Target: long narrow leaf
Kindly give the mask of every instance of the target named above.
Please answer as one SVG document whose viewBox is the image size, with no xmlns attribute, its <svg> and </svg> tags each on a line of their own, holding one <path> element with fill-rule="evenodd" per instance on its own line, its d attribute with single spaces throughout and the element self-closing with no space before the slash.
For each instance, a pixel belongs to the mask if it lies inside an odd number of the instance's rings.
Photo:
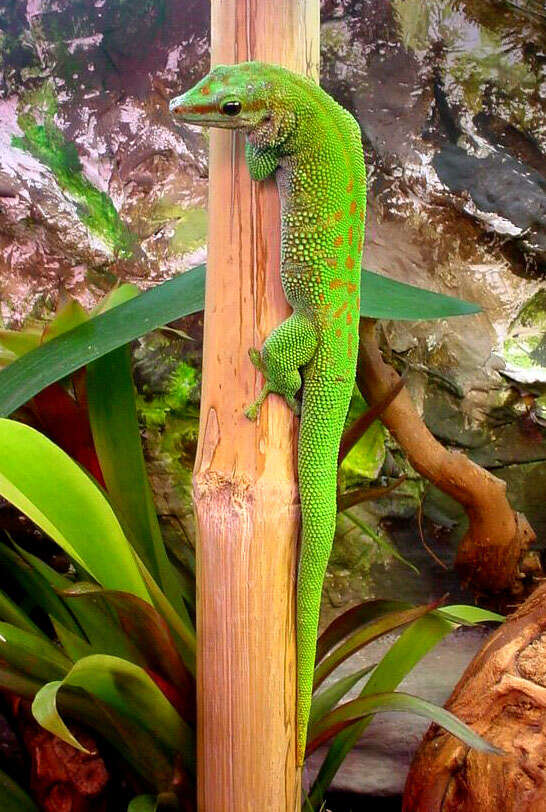
<svg viewBox="0 0 546 812">
<path fill-rule="evenodd" d="M 334 619 L 319 637 L 317 647 L 316 662 L 319 663 L 329 651 L 335 647 L 340 641 L 361 626 L 391 612 L 401 611 L 414 608 L 411 604 L 399 601 L 391 601 L 379 599 L 364 602 L 349 609 Z"/>
<path fill-rule="evenodd" d="M 27 794 L 7 774 L 0 770 L 0 807 L 3 812 L 38 812 L 38 808 Z"/>
<path fill-rule="evenodd" d="M 90 420 L 95 446 L 110 499 L 120 520 L 125 533 L 155 579 L 161 586 L 177 611 L 187 613 L 176 579 L 176 574 L 173 566 L 167 557 L 147 476 L 139 431 L 131 370 L 129 350 L 126 346 L 106 355 L 87 366 L 87 390 Z"/>
<path fill-rule="evenodd" d="M 137 723 L 156 736 L 159 742 L 168 750 L 180 754 L 185 767 L 194 771 L 194 744 L 192 732 L 163 694 L 144 670 L 122 659 L 103 655 L 93 655 L 77 662 L 62 681 L 48 683 L 37 693 L 32 706 L 33 715 L 43 727 L 78 749 L 85 750 L 66 726 L 57 709 L 57 693 L 63 688 L 79 688 L 103 702 L 114 710 Z"/>
<path fill-rule="evenodd" d="M 315 669 L 314 678 L 314 688 L 319 687 L 327 676 L 344 661 L 373 640 L 384 634 L 416 620 L 429 612 L 435 607 L 431 604 L 400 611 L 391 612 L 367 624 L 352 635 L 323 660 Z"/>
<path fill-rule="evenodd" d="M 436 293 L 391 279 L 369 271 L 363 271 L 362 277 L 361 316 L 377 319 L 400 320 L 427 320 L 479 313 L 481 308 L 474 304 L 452 297 Z"/>
<path fill-rule="evenodd" d="M 59 544 L 71 557 L 105 587 L 131 592 L 149 601 L 148 592 L 139 571 L 131 548 L 111 507 L 99 489 L 75 462 L 52 442 L 31 427 L 11 420 L 0 419 L 0 494 L 24 513 Z"/>
<path fill-rule="evenodd" d="M 72 663 L 54 644 L 42 636 L 21 629 L 4 622 L 0 622 L 0 660 L 8 664 L 27 676 L 44 681 L 62 678 L 70 668 Z"/>
<path fill-rule="evenodd" d="M 203 309 L 205 266 L 198 266 L 94 318 L 40 347 L 12 364 L 0 373 L 0 415 L 8 416 L 46 386 L 65 377 L 79 368 L 149 332 L 169 322 Z"/>
<path fill-rule="evenodd" d="M 390 648 L 377 666 L 361 692 L 361 697 L 366 697 L 374 694 L 394 691 L 403 679 L 424 656 L 444 637 L 454 629 L 456 625 L 431 612 L 406 628 L 398 639 Z M 319 809 L 325 792 L 347 755 L 357 742 L 370 722 L 372 717 L 368 717 L 353 724 L 335 737 L 322 764 L 309 796 L 309 804 L 312 809 Z"/>
<path fill-rule="evenodd" d="M 62 606 L 62 611 L 49 612 L 56 628 L 63 640 L 67 642 L 74 653 L 79 649 L 87 654 L 100 653 L 121 657 L 137 664 L 142 664 L 141 660 L 114 614 L 99 596 L 87 602 L 75 601 L 63 594 L 78 586 L 73 581 L 60 574 L 36 556 L 14 544 L 19 555 L 32 568 L 31 574 L 35 581 L 46 582 L 56 592 L 52 595 Z M 79 644 L 77 637 L 82 638 Z M 90 645 L 86 647 L 86 639 Z"/>
<path fill-rule="evenodd" d="M 502 755 L 503 751 L 489 743 L 453 714 L 445 709 L 421 698 L 403 693 L 390 692 L 359 698 L 344 704 L 325 716 L 314 725 L 310 733 L 310 740 L 306 750 L 309 755 L 323 743 L 334 735 L 353 723 L 379 712 L 408 712 L 424 717 L 441 726 L 469 746 L 486 753 Z"/>
<path fill-rule="evenodd" d="M 374 668 L 376 664 L 372 665 L 365 667 L 354 673 L 335 681 L 332 685 L 313 696 L 309 721 L 309 729 L 331 710 L 356 684 Z"/>
<path fill-rule="evenodd" d="M 482 622 L 504 622 L 505 618 L 503 615 L 476 606 L 466 605 L 451 605 L 443 607 L 439 607 L 435 612 L 450 621 L 464 625 L 475 625 Z"/>
<path fill-rule="evenodd" d="M 137 559 L 139 567 L 154 604 L 165 619 L 173 632 L 177 641 L 177 647 L 184 663 L 191 673 L 195 674 L 196 666 L 195 662 L 196 648 L 196 639 L 195 630 L 190 620 L 176 612 L 143 563 Z"/>
<path fill-rule="evenodd" d="M 43 686 L 44 681 L 24 674 L 19 672 L 7 664 L 2 664 L 0 659 L 0 688 L 11 692 L 19 697 L 29 699 L 33 699 L 37 692 Z"/>
<path fill-rule="evenodd" d="M 182 705 L 184 709 L 183 716 L 189 721 L 189 716 L 193 717 L 193 705 L 194 681 L 191 676 L 178 652 L 169 627 L 162 615 L 150 604 L 128 593 L 101 589 L 93 585 L 79 583 L 63 593 L 70 601 L 71 605 L 83 604 L 99 599 L 112 607 L 117 614 L 127 637 L 140 652 L 142 665 L 155 675 L 159 675 L 174 687 L 182 700 L 178 705 Z"/>
<path fill-rule="evenodd" d="M 4 592 L 0 589 L 0 619 L 22 629 L 46 637 L 21 608 Z"/>
<path fill-rule="evenodd" d="M 202 310 L 204 305 L 205 266 L 198 266 L 79 326 L 29 353 L 0 372 L 0 415 L 7 417 L 42 389 L 105 354 L 169 322 Z M 376 318 L 401 319 L 433 319 L 478 312 L 479 308 L 469 303 L 409 286 L 368 271 L 363 271 L 363 288 L 361 315 Z"/>
<path fill-rule="evenodd" d="M 78 626 L 74 618 L 61 599 L 55 592 L 50 583 L 43 576 L 41 571 L 33 566 L 26 558 L 27 554 L 15 545 L 17 552 L 0 543 L 0 565 L 21 588 L 25 594 L 26 601 L 37 607 L 52 618 L 58 621 L 73 632 L 78 633 Z M 44 564 L 44 569 L 48 566 Z M 57 574 L 59 578 L 63 577 Z"/>
</svg>

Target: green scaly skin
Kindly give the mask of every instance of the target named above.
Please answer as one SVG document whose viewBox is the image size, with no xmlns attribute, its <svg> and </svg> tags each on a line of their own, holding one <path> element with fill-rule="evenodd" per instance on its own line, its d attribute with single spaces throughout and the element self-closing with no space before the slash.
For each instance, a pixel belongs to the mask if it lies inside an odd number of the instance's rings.
<svg viewBox="0 0 546 812">
<path fill-rule="evenodd" d="M 296 395 L 304 378 L 298 456 L 299 489 L 302 511 L 302 537 L 297 590 L 298 703 L 297 762 L 303 764 L 312 690 L 316 643 L 322 587 L 335 531 L 338 449 L 354 383 L 357 353 L 361 262 L 366 193 L 365 170 L 359 126 L 352 116 L 311 80 L 274 65 L 249 61 L 235 66 L 219 66 L 186 93 L 171 101 L 170 110 L 182 120 L 205 126 L 242 129 L 246 134 L 246 159 L 251 178 L 260 181 L 274 174 L 280 194 L 282 218 L 281 281 L 294 313 L 270 334 L 261 351 L 250 349 L 250 359 L 265 377 L 265 385 L 257 401 L 248 408 L 246 416 L 255 420 L 268 393 L 281 394 L 294 412 L 300 413 Z"/>
</svg>

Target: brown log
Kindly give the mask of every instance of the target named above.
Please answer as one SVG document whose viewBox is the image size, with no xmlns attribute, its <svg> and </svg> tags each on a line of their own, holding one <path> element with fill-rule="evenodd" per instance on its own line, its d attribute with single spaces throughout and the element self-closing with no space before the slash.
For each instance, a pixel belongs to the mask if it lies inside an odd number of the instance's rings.
<svg viewBox="0 0 546 812">
<path fill-rule="evenodd" d="M 275 396 L 268 398 L 257 425 L 244 418 L 244 409 L 257 395 L 263 382 L 246 355 L 250 346 L 261 346 L 267 336 L 289 313 L 279 278 L 280 217 L 278 195 L 274 183 L 252 184 L 244 163 L 242 137 L 225 131 L 210 132 L 209 248 L 207 272 L 200 435 L 194 472 L 194 500 L 198 531 L 197 566 L 198 611 L 198 807 L 207 812 L 248 811 L 289 812 L 300 807 L 299 778 L 295 763 L 295 613 L 294 590 L 299 513 L 295 465 L 295 421 L 284 403 Z M 212 0 L 212 64 L 258 59 L 277 63 L 317 78 L 319 58 L 319 0 Z"/>
<path fill-rule="evenodd" d="M 418 413 L 407 390 L 403 389 L 381 415 L 381 420 L 398 442 L 415 470 L 462 505 L 468 516 L 469 526 L 457 552 L 456 566 L 463 580 L 484 591 L 495 592 L 516 588 L 520 576 L 520 565 L 525 552 L 536 536 L 523 514 L 514 511 L 507 500 L 505 483 L 473 462 L 461 452 L 445 449 L 433 436 Z M 400 379 L 395 370 L 384 362 L 375 335 L 375 321 L 362 318 L 360 329 L 360 342 L 357 381 L 359 388 L 370 406 L 382 402 Z"/>
<path fill-rule="evenodd" d="M 108 805 L 107 791 L 110 778 L 93 736 L 87 731 L 76 725 L 72 726 L 79 740 L 90 752 L 85 753 L 64 742 L 39 726 L 32 716 L 29 702 L 10 695 L 10 699 L 18 729 L 31 761 L 30 789 L 40 808 L 46 812 L 106 812 Z"/>
<path fill-rule="evenodd" d="M 522 605 L 488 640 L 469 666 L 445 706 L 489 741 L 505 751 L 505 756 L 493 756 L 471 750 L 457 739 L 434 726 L 429 729 L 414 759 L 406 784 L 402 812 L 545 812 L 546 805 L 546 584 L 542 583 Z"/>
</svg>

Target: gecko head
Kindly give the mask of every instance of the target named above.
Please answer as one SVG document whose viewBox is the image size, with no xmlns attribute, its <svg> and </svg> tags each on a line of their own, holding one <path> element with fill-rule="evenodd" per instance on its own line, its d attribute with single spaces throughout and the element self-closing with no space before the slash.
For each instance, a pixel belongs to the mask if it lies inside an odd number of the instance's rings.
<svg viewBox="0 0 546 812">
<path fill-rule="evenodd" d="M 271 145 L 282 137 L 290 125 L 291 116 L 283 94 L 282 69 L 261 62 L 248 62 L 230 66 L 219 65 L 187 92 L 170 101 L 170 110 L 174 117 L 185 122 L 203 126 L 245 130 L 250 140 L 264 145 Z"/>
</svg>

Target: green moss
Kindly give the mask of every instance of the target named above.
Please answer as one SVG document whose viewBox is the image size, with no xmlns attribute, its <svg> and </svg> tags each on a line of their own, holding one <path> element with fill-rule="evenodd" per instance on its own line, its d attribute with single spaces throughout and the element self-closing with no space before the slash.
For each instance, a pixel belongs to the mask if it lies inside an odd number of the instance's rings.
<svg viewBox="0 0 546 812">
<path fill-rule="evenodd" d="M 538 86 L 538 79 L 524 62 L 515 62 L 505 50 L 500 36 L 482 27 L 480 31 L 479 45 L 470 52 L 462 54 L 457 58 L 450 71 L 452 76 L 463 89 L 467 106 L 475 113 L 482 111 L 484 87 L 493 86 L 497 92 L 502 93 L 510 108 L 514 119 L 523 123 L 522 118 L 528 105 L 527 93 Z"/>
<path fill-rule="evenodd" d="M 12 136 L 12 145 L 31 154 L 52 171 L 63 193 L 76 203 L 79 218 L 93 234 L 97 236 L 118 256 L 127 258 L 132 255 L 136 246 L 136 238 L 122 221 L 109 196 L 95 187 L 84 174 L 75 144 L 66 140 L 60 129 L 55 125 L 54 118 L 57 108 L 55 96 L 49 83 L 44 83 L 38 90 L 25 96 L 24 103 L 25 111 L 18 116 L 18 124 L 24 136 Z"/>
<path fill-rule="evenodd" d="M 159 449 L 168 462 L 168 468 L 175 477 L 178 485 L 184 487 L 188 485 L 193 463 L 193 458 L 198 436 L 199 412 L 200 376 L 195 368 L 184 361 L 179 363 L 171 374 L 165 392 L 150 397 L 145 394 L 137 395 L 137 407 L 140 419 L 148 429 L 159 433 L 158 442 Z"/>
</svg>

